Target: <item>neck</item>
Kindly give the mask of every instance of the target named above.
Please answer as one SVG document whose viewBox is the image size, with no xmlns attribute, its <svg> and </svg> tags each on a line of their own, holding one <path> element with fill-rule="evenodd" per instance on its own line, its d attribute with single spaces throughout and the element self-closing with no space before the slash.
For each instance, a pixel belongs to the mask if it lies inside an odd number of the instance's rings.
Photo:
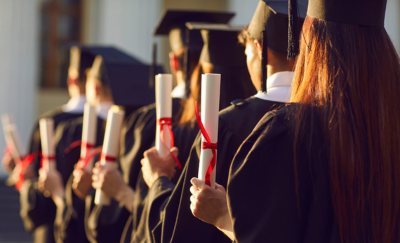
<svg viewBox="0 0 400 243">
<path fill-rule="evenodd" d="M 284 64 L 276 65 L 267 65 L 267 78 L 269 78 L 276 73 L 281 72 L 289 72 L 293 71 L 293 64 L 287 63 Z"/>
</svg>

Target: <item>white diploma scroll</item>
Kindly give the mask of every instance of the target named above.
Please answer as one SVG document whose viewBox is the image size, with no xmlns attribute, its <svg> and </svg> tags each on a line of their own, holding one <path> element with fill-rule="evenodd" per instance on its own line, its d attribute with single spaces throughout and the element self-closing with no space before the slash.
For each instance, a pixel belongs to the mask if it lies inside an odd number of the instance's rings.
<svg viewBox="0 0 400 243">
<path fill-rule="evenodd" d="M 172 74 L 156 74 L 155 84 L 156 96 L 155 95 L 156 103 L 156 115 L 157 119 L 156 134 L 156 139 L 155 143 L 157 152 L 160 157 L 164 157 L 168 155 L 170 150 L 171 144 L 171 139 L 168 127 L 164 125 L 163 127 L 164 145 L 161 137 L 159 119 L 162 118 L 167 118 L 172 119 L 172 99 L 171 95 L 173 82 Z"/>
<path fill-rule="evenodd" d="M 85 159 L 90 152 L 94 150 L 94 147 L 96 143 L 97 120 L 96 107 L 86 103 L 84 109 L 83 122 L 82 135 L 81 158 L 81 159 Z M 87 170 L 91 171 L 93 167 L 94 159 L 93 157 L 90 162 L 88 164 L 86 168 Z M 81 163 L 85 163 L 82 160 Z"/>
<path fill-rule="evenodd" d="M 210 138 L 212 143 L 216 143 L 218 139 L 218 126 L 219 108 L 220 90 L 221 74 L 203 74 L 202 77 L 201 104 L 201 120 Z M 202 147 L 200 155 L 198 178 L 205 181 L 205 176 L 208 168 L 213 156 L 212 149 L 203 149 Z M 214 167 L 210 180 L 212 188 L 215 188 L 216 171 Z M 202 143 L 207 141 L 202 134 Z"/>
<path fill-rule="evenodd" d="M 53 136 L 54 130 L 54 123 L 53 119 L 49 118 L 43 118 L 39 120 L 40 131 L 40 135 L 42 148 L 43 162 L 43 167 L 47 172 L 52 171 L 56 169 L 55 160 L 55 155 L 54 134 Z"/>
<path fill-rule="evenodd" d="M 18 132 L 15 124 L 11 124 L 6 127 L 7 132 L 6 137 L 6 142 L 11 145 L 13 149 L 11 154 L 13 159 L 17 164 L 21 162 L 21 160 L 23 160 L 26 155 Z"/>
<path fill-rule="evenodd" d="M 99 162 L 106 167 L 112 169 L 118 169 L 118 164 L 116 160 L 119 154 L 119 146 L 121 129 L 124 118 L 125 112 L 114 107 L 109 110 L 108 114 L 106 127 L 104 140 L 102 150 L 102 156 Z M 96 205 L 109 205 L 111 201 L 109 197 L 102 192 L 102 191 L 97 188 L 94 201 Z M 114 158 L 112 161 L 106 160 L 107 156 L 109 158 Z"/>
</svg>

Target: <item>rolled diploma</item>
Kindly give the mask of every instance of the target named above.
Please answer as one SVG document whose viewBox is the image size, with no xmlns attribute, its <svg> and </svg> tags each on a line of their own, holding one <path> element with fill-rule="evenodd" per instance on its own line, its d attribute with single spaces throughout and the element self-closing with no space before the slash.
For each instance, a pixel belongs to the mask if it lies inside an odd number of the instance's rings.
<svg viewBox="0 0 400 243">
<path fill-rule="evenodd" d="M 1 117 L 3 131 L 5 139 L 7 146 L 15 146 L 12 143 L 9 132 L 9 125 L 13 124 L 13 123 L 11 115 L 7 114 L 3 114 Z"/>
<path fill-rule="evenodd" d="M 201 120 L 210 138 L 212 143 L 216 143 L 218 140 L 218 126 L 219 108 L 220 90 L 221 74 L 203 74 L 202 77 L 201 104 Z M 201 149 L 199 165 L 198 178 L 205 181 L 205 176 L 209 165 L 213 156 L 211 149 Z M 210 181 L 211 183 L 211 187 L 215 189 L 215 184 L 216 172 L 215 167 L 211 175 Z M 207 141 L 206 140 L 203 135 L 202 137 L 202 143 Z"/>
<path fill-rule="evenodd" d="M 82 144 L 88 144 L 95 145 L 96 143 L 97 120 L 96 107 L 86 103 L 84 109 L 83 121 L 82 136 Z M 92 148 L 88 150 L 86 146 L 82 146 L 81 149 L 81 158 L 86 158 L 86 156 L 95 148 Z M 87 168 L 87 170 L 91 171 L 93 167 L 94 157 L 88 164 L 86 168 Z"/>
<path fill-rule="evenodd" d="M 6 133 L 8 125 L 14 124 L 13 119 L 11 114 L 3 114 L 1 117 L 2 125 L 4 134 L 6 137 Z"/>
<path fill-rule="evenodd" d="M 43 118 L 39 120 L 40 132 L 40 136 L 41 140 L 42 150 L 43 157 L 54 157 L 55 155 L 54 136 L 53 138 L 54 127 L 54 123 L 53 119 L 49 118 Z M 47 171 L 52 171 L 56 169 L 55 162 L 54 158 L 50 160 L 43 160 L 43 168 Z"/>
<path fill-rule="evenodd" d="M 125 112 L 121 110 L 116 110 L 112 108 L 108 113 L 104 141 L 102 149 L 102 154 L 108 156 L 113 157 L 117 157 L 119 153 L 119 144 L 120 134 Z M 110 205 L 110 198 L 97 188 L 95 196 L 95 201 L 94 201 L 96 205 Z M 117 169 L 118 165 L 116 161 L 105 161 L 101 160 L 100 163 L 106 167 L 112 169 Z"/>
<path fill-rule="evenodd" d="M 172 99 L 171 95 L 172 89 L 172 74 L 158 74 L 155 79 L 156 97 L 156 113 L 157 121 L 162 118 L 172 118 Z M 163 128 L 163 130 L 165 145 L 162 143 L 160 131 L 160 126 L 157 122 L 156 133 L 156 149 L 160 157 L 166 157 L 169 153 L 169 149 L 171 146 L 171 139 L 169 131 L 166 125 Z"/>
<path fill-rule="evenodd" d="M 26 154 L 25 154 L 20 137 L 15 124 L 11 124 L 6 127 L 7 133 L 6 138 L 7 144 L 11 144 L 13 148 L 12 152 L 12 156 L 15 162 L 18 163 L 24 158 Z"/>
</svg>

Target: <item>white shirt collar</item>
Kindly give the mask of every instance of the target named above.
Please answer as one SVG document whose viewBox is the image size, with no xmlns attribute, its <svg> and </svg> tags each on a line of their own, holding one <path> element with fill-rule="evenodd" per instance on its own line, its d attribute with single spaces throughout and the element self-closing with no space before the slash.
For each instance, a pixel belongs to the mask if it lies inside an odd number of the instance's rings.
<svg viewBox="0 0 400 243">
<path fill-rule="evenodd" d="M 108 111 L 110 110 L 113 105 L 113 103 L 111 102 L 102 102 L 104 103 L 100 103 L 96 108 L 96 113 L 98 117 L 104 120 L 106 120 L 108 115 Z"/>
<path fill-rule="evenodd" d="M 83 113 L 84 109 L 84 106 L 86 102 L 86 98 L 85 95 L 81 95 L 78 97 L 74 97 L 69 100 L 68 103 L 62 106 L 62 110 L 67 113 L 71 113 L 76 114 Z"/>
<path fill-rule="evenodd" d="M 261 92 L 261 91 L 257 93 L 254 97 L 266 100 L 279 102 L 286 103 L 290 101 L 291 89 L 291 85 L 293 76 L 293 72 L 279 72 L 274 74 L 267 79 L 267 93 Z"/>
<path fill-rule="evenodd" d="M 171 95 L 173 98 L 181 98 L 181 99 L 185 97 L 186 89 L 186 84 L 184 83 L 180 83 L 182 84 L 179 84 L 172 90 Z"/>
</svg>

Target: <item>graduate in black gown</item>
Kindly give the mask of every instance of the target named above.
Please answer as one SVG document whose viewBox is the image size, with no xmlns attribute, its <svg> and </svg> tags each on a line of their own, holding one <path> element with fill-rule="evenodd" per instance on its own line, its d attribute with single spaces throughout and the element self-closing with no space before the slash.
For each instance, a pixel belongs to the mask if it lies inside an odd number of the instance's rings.
<svg viewBox="0 0 400 243">
<path fill-rule="evenodd" d="M 101 146 L 103 142 L 105 125 L 108 111 L 113 105 L 119 105 L 122 107 L 132 109 L 152 102 L 154 98 L 154 90 L 147 85 L 148 79 L 149 66 L 142 63 L 132 57 L 117 49 L 109 47 L 86 47 L 81 49 L 97 56 L 89 74 L 87 82 L 87 91 L 88 103 L 95 106 L 98 117 L 97 132 L 96 137 L 97 139 L 96 146 Z M 59 213 L 56 222 L 57 230 L 55 231 L 57 238 L 60 242 L 88 242 L 85 233 L 84 221 L 85 211 L 85 197 L 90 187 L 85 190 L 76 186 L 71 175 L 73 168 L 71 165 L 69 174 L 66 179 L 67 183 L 64 191 L 65 199 L 58 206 Z M 81 139 L 82 135 L 82 119 L 77 119 L 67 122 L 61 139 L 65 145 L 64 148 L 76 141 Z M 87 169 L 75 168 L 74 176 L 83 176 Z M 79 159 L 79 155 L 69 161 L 73 166 Z M 80 152 L 80 145 L 68 153 Z M 43 179 L 43 184 L 51 183 L 50 179 L 47 180 Z M 93 205 L 89 199 L 89 206 Z"/>
<path fill-rule="evenodd" d="M 86 69 L 90 67 L 94 59 L 94 56 L 81 51 L 79 47 L 75 46 L 70 48 L 70 64 L 68 72 L 68 88 L 71 99 L 67 104 L 41 115 L 35 125 L 29 142 L 28 153 L 34 155 L 34 157 L 26 170 L 32 170 L 37 175 L 37 171 L 39 167 L 40 157 L 38 156 L 41 149 L 41 144 L 39 128 L 39 119 L 44 118 L 52 118 L 54 121 L 56 151 L 60 149 L 60 135 L 59 131 L 62 131 L 64 126 L 62 123 L 71 119 L 82 117 L 83 113 L 83 108 L 86 101 L 85 93 L 86 73 Z M 36 178 L 31 180 L 26 180 L 20 192 L 21 216 L 27 231 L 32 232 L 35 242 L 54 242 L 53 231 L 53 225 L 55 214 L 55 206 L 52 200 L 46 197 L 37 190 Z M 60 153 L 56 152 L 57 162 L 57 167 L 61 168 L 72 154 L 65 156 L 64 152 Z M 68 178 L 68 170 L 62 173 L 64 178 Z"/>
<path fill-rule="evenodd" d="M 226 25 L 222 26 L 220 25 L 188 23 L 187 25 L 191 31 L 201 30 L 204 42 L 204 45 L 200 60 L 199 71 L 208 73 L 210 72 L 221 73 L 221 96 L 220 101 L 222 110 L 227 107 L 231 100 L 242 99 L 256 92 L 251 84 L 250 77 L 246 64 L 246 58 L 244 54 L 244 47 L 238 44 L 237 37 L 241 29 Z M 180 173 L 171 178 L 162 175 L 162 173 L 154 173 L 151 171 L 159 171 L 158 166 L 165 164 L 155 154 L 154 149 L 145 152 L 145 158 L 142 162 L 145 182 L 149 185 L 151 185 L 148 197 L 146 198 L 144 210 L 137 230 L 133 236 L 133 242 L 152 242 L 153 235 L 157 243 L 160 239 L 160 232 L 152 232 L 153 228 L 160 223 L 160 211 L 162 211 L 178 180 L 177 176 L 180 176 L 178 184 L 181 183 L 182 177 Z M 184 110 L 191 119 L 195 119 L 194 102 L 192 100 Z M 185 150 L 183 166 L 190 154 Z M 193 75 L 193 80 L 198 82 L 200 80 L 196 72 Z M 188 149 L 191 144 L 181 148 L 183 149 Z M 192 87 L 199 94 L 200 90 Z M 181 147 L 177 147 L 180 155 Z M 199 97 L 196 101 L 200 102 Z M 182 173 L 186 173 L 185 169 Z"/>
<path fill-rule="evenodd" d="M 291 100 L 294 103 L 277 111 L 266 114 L 239 150 L 232 164 L 227 193 L 230 213 L 215 214 L 211 212 L 226 212 L 228 208 L 223 206 L 223 197 L 213 202 L 217 207 L 210 207 L 208 196 L 216 198 L 225 193 L 207 189 L 198 179 L 193 179 L 193 206 L 200 218 L 234 234 L 236 242 L 355 242 L 400 242 L 399 224 L 400 191 L 396 189 L 400 184 L 400 171 L 397 167 L 400 157 L 400 131 L 399 98 L 400 59 L 384 27 L 386 1 L 334 1 L 310 0 L 307 17 L 302 31 L 300 53 L 296 67 Z M 221 223 L 229 221 L 231 215 L 231 225 Z"/>
<path fill-rule="evenodd" d="M 190 76 L 197 64 L 203 44 L 200 31 L 186 34 L 185 21 L 199 21 L 206 22 L 227 23 L 235 14 L 224 12 L 196 11 L 178 10 L 169 10 L 164 12 L 155 31 L 155 35 L 169 35 L 171 49 L 170 56 L 170 63 L 171 71 L 174 76 L 177 85 L 172 92 L 173 102 L 172 108 L 173 118 L 173 126 L 179 121 L 179 114 L 181 107 L 181 101 L 187 94 L 186 83 L 190 82 Z M 143 152 L 152 147 L 154 144 L 156 129 L 156 114 L 155 105 L 151 104 L 138 110 L 131 115 L 127 117 L 127 121 L 122 130 L 122 135 L 120 153 L 120 162 L 124 185 L 116 171 L 108 171 L 113 174 L 107 178 L 113 178 L 113 180 L 120 183 L 121 190 L 112 190 L 110 196 L 124 204 L 126 209 L 132 211 L 132 202 L 129 198 L 133 196 L 134 190 L 141 168 L 140 160 L 142 159 Z M 127 220 L 126 230 L 123 237 L 129 241 L 132 225 L 136 225 L 135 216 L 140 215 L 142 198 L 146 196 L 146 190 L 142 191 L 137 191 L 134 204 L 137 205 L 134 210 L 132 219 Z M 148 186 L 143 183 L 144 188 Z M 173 128 L 176 134 L 176 128 Z M 120 192 L 118 195 L 114 192 Z M 192 128 L 189 129 L 193 133 Z"/>
<path fill-rule="evenodd" d="M 239 40 L 246 46 L 247 64 L 254 86 L 259 90 L 258 94 L 245 100 L 235 100 L 232 105 L 221 112 L 219 120 L 217 161 L 216 170 L 216 182 L 226 187 L 229 173 L 230 163 L 236 151 L 265 113 L 284 104 L 290 97 L 293 62 L 286 59 L 287 47 L 287 31 L 288 19 L 287 14 L 282 14 L 276 9 L 261 2 L 249 26 L 239 35 Z M 229 242 L 229 238 L 214 227 L 202 222 L 194 217 L 190 210 L 190 178 L 198 176 L 198 166 L 201 145 L 200 140 L 202 136 L 198 136 L 193 146 L 192 150 L 180 179 L 169 199 L 165 196 L 166 206 L 159 224 L 155 228 L 153 224 L 148 226 L 155 236 L 155 242 L 183 242 L 187 241 L 194 242 Z M 301 17 L 305 16 L 306 3 L 299 1 Z M 260 56 L 264 56 L 264 61 L 268 61 L 267 70 L 263 70 Z M 262 70 L 268 78 L 266 85 L 262 80 Z M 268 39 L 267 46 L 262 47 L 263 37 Z M 266 27 L 265 37 L 261 34 Z M 299 19 L 300 27 L 303 19 Z M 264 92 L 267 87 L 269 92 Z M 287 3 L 283 5 L 287 8 Z M 262 54 L 268 53 L 268 56 Z"/>
</svg>

